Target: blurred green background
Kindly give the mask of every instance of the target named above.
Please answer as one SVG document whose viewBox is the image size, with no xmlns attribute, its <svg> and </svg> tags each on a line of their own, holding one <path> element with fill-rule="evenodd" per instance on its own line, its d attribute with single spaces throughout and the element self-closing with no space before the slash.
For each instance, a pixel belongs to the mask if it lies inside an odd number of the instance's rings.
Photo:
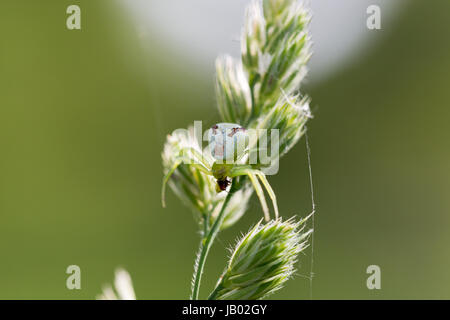
<svg viewBox="0 0 450 320">
<path fill-rule="evenodd" d="M 182 52 L 175 52 L 154 32 L 149 50 L 143 48 L 130 17 L 117 9 L 115 2 L 107 0 L 83 1 L 53 0 L 31 1 L 3 0 L 0 5 L 0 255 L 0 299 L 93 299 L 103 284 L 112 282 L 114 269 L 121 265 L 131 273 L 138 299 L 183 299 L 188 297 L 194 258 L 199 239 L 191 213 L 169 191 L 167 208 L 163 210 L 160 204 L 161 165 L 160 154 L 166 133 L 201 119 L 209 126 L 219 120 L 215 107 L 213 74 L 192 66 Z M 305 87 L 303 91 L 311 95 L 316 118 L 309 125 L 317 208 L 314 259 L 313 298 L 372 299 L 415 298 L 450 298 L 450 150 L 449 146 L 450 94 L 450 2 L 445 0 L 424 1 L 410 0 L 388 27 L 376 32 L 367 31 L 367 38 L 374 43 L 369 50 L 326 78 Z M 280 210 L 284 216 L 309 214 L 311 207 L 305 146 L 303 140 L 281 161 L 279 174 L 269 178 L 279 198 Z M 251 208 L 237 225 L 221 234 L 212 251 L 206 267 L 201 296 L 209 292 L 226 263 L 227 249 L 241 231 L 245 231 L 262 216 L 258 201 L 252 198 Z M 277 299 L 309 299 L 309 281 L 302 276 L 308 276 L 311 252 L 307 251 L 301 258 L 300 274 L 272 298 Z M 82 8 L 82 31 L 68 31 L 65 27 L 66 7 L 74 2 Z M 372 264 L 380 265 L 382 289 L 369 291 L 366 286 L 366 267 Z M 81 290 L 66 290 L 66 267 L 72 264 L 81 266 Z"/>
</svg>

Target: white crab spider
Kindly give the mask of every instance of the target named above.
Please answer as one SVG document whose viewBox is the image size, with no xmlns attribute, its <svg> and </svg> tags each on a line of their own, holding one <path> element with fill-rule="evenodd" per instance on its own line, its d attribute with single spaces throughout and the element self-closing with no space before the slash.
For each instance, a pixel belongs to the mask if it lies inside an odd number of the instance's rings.
<svg viewBox="0 0 450 320">
<path fill-rule="evenodd" d="M 270 221 L 269 209 L 265 198 L 263 189 L 260 182 L 262 183 L 272 201 L 276 220 L 279 216 L 275 193 L 268 182 L 265 174 L 254 165 L 238 163 L 248 152 L 248 136 L 245 129 L 238 124 L 228 123 L 221 123 L 214 125 L 210 130 L 209 135 L 210 145 L 209 143 L 210 152 L 215 160 L 212 164 L 205 160 L 200 150 L 192 147 L 186 147 L 181 150 L 180 155 L 164 177 L 162 188 L 162 202 L 165 207 L 165 189 L 168 181 L 179 165 L 184 164 L 193 166 L 203 173 L 214 177 L 217 182 L 216 188 L 217 192 L 225 191 L 230 184 L 232 179 L 239 176 L 248 176 L 260 201 L 266 221 Z"/>
<path fill-rule="evenodd" d="M 246 151 L 246 148 L 248 144 L 248 137 L 245 129 L 237 124 L 229 123 L 220 123 L 213 126 L 208 133 L 210 154 L 217 160 L 232 163 L 237 161 L 243 157 Z"/>
</svg>

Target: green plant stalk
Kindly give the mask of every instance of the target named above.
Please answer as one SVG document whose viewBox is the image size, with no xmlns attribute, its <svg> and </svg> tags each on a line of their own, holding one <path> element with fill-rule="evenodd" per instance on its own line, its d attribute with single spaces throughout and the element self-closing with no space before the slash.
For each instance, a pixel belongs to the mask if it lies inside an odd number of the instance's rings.
<svg viewBox="0 0 450 320">
<path fill-rule="evenodd" d="M 208 299 L 209 300 L 215 300 L 218 292 L 222 289 L 222 285 L 220 283 L 209 296 Z"/>
<path fill-rule="evenodd" d="M 192 289 L 191 300 L 198 300 L 199 290 L 204 267 L 209 251 L 219 231 L 225 217 L 225 209 L 232 195 L 236 188 L 234 186 L 237 184 L 232 182 L 230 189 L 225 199 L 221 209 L 214 223 L 208 233 L 204 235 L 203 239 L 201 240 L 201 244 L 198 263 L 197 267 L 194 273 L 193 287 Z"/>
</svg>

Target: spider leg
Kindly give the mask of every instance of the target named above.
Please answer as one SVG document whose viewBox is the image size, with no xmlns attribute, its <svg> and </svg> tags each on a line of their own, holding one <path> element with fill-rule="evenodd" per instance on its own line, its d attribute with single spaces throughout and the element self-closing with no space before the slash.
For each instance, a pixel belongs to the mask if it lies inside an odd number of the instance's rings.
<svg viewBox="0 0 450 320">
<path fill-rule="evenodd" d="M 187 147 L 182 150 L 181 149 L 181 154 L 186 164 L 191 164 L 195 165 L 199 164 L 204 167 L 206 168 L 211 167 L 211 163 L 210 165 L 205 159 L 201 152 L 200 152 L 196 149 L 192 147 Z"/>
<path fill-rule="evenodd" d="M 269 212 L 267 204 L 262 187 L 259 181 L 260 180 L 264 186 L 272 202 L 275 214 L 276 220 L 279 216 L 279 213 L 277 203 L 276 196 L 267 179 L 264 173 L 260 170 L 254 169 L 249 165 L 238 165 L 233 168 L 231 176 L 232 177 L 243 175 L 248 175 L 252 184 L 261 203 L 265 217 L 267 221 L 270 219 Z"/>
<path fill-rule="evenodd" d="M 275 215 L 275 219 L 278 219 L 279 215 L 277 203 L 276 196 L 267 179 L 265 175 L 262 171 L 257 170 L 253 170 L 255 174 L 259 177 L 270 197 L 274 208 Z"/>
<path fill-rule="evenodd" d="M 175 161 L 173 165 L 164 177 L 162 185 L 162 194 L 161 196 L 162 206 L 165 207 L 165 200 L 166 186 L 170 178 L 173 174 L 180 164 L 185 163 L 194 167 L 203 173 L 208 175 L 212 175 L 211 171 L 208 169 L 209 165 L 203 158 L 200 152 L 194 148 L 188 147 L 181 150 L 181 156 Z"/>
<path fill-rule="evenodd" d="M 267 204 L 264 194 L 263 190 L 256 175 L 249 170 L 248 170 L 247 174 L 252 184 L 259 199 L 264 213 L 265 218 L 266 222 L 270 220 L 269 210 Z"/>
<path fill-rule="evenodd" d="M 202 165 L 198 164 L 191 164 L 191 166 L 197 169 L 201 172 L 207 175 L 212 175 L 212 174 L 211 170 L 210 170 L 206 167 Z"/>
<path fill-rule="evenodd" d="M 182 160 L 180 159 L 176 161 L 175 160 L 174 164 L 167 173 L 164 177 L 163 180 L 161 194 L 161 199 L 163 208 L 165 208 L 165 192 L 167 183 L 170 178 L 179 165 L 182 163 Z"/>
</svg>

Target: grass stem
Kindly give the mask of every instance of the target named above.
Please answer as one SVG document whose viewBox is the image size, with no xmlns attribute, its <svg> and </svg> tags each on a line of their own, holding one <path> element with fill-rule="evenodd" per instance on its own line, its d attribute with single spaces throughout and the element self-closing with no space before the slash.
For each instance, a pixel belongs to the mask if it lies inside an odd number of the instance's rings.
<svg viewBox="0 0 450 320">
<path fill-rule="evenodd" d="M 232 196 L 232 194 L 235 190 L 234 185 L 237 185 L 233 181 L 230 189 L 225 199 L 221 209 L 214 223 L 208 233 L 203 236 L 201 243 L 199 257 L 197 267 L 194 272 L 193 284 L 191 298 L 193 300 L 198 300 L 201 279 L 203 272 L 204 266 L 210 249 L 219 231 L 224 219 L 226 210 L 225 209 L 228 203 Z"/>
</svg>

